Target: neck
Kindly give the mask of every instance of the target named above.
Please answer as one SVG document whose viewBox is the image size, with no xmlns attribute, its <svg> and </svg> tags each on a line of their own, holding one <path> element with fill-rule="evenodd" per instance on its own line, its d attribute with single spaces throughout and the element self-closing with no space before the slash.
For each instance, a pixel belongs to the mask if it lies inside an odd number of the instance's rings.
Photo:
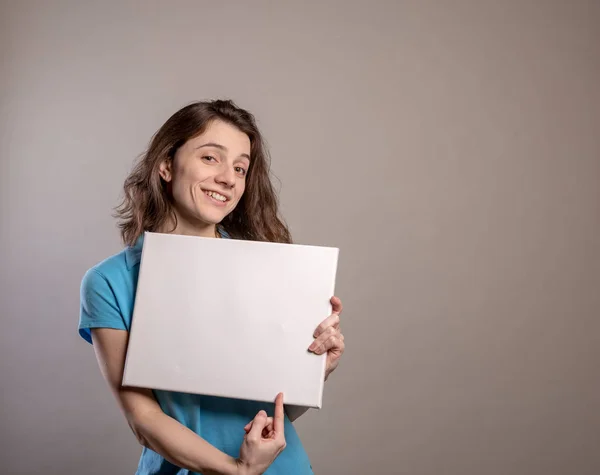
<svg viewBox="0 0 600 475">
<path fill-rule="evenodd" d="M 215 224 L 203 223 L 189 223 L 179 217 L 177 219 L 177 226 L 174 228 L 172 220 L 162 226 L 160 232 L 174 234 L 194 236 L 215 238 L 220 236 L 219 235 Z"/>
</svg>

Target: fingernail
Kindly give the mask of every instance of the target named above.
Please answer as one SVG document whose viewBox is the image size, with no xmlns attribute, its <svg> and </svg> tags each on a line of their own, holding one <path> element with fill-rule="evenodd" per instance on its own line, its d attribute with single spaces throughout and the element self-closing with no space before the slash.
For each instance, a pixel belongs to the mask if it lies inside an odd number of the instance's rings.
<svg viewBox="0 0 600 475">
<path fill-rule="evenodd" d="M 313 351 L 314 350 L 316 346 L 315 343 L 313 343 L 309 346 L 308 350 L 311 351 Z"/>
</svg>

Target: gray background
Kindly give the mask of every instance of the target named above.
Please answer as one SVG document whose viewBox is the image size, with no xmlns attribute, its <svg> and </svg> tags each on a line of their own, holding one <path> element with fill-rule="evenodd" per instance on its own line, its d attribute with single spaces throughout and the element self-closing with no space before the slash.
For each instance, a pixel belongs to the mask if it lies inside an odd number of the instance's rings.
<svg viewBox="0 0 600 475">
<path fill-rule="evenodd" d="M 274 173 L 280 178 L 282 207 L 297 242 L 341 247 L 338 292 L 345 305 L 343 329 L 349 346 L 338 370 L 327 384 L 323 410 L 306 415 L 296 424 L 318 474 L 545 474 L 600 474 L 600 27 L 599 1 L 565 1 L 230 2 L 2 1 L 0 20 L 0 195 L 1 201 L 0 472 L 10 474 L 133 474 L 140 450 L 101 377 L 91 348 L 76 336 L 79 284 L 85 269 L 122 248 L 110 210 L 118 201 L 124 177 L 152 134 L 173 111 L 193 100 L 229 96 L 255 113 L 272 149 Z"/>
</svg>

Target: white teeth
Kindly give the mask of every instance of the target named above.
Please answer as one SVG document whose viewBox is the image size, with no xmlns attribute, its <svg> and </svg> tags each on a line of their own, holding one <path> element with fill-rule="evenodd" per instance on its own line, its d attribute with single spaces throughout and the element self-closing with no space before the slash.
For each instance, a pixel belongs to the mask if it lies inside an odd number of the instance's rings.
<svg viewBox="0 0 600 475">
<path fill-rule="evenodd" d="M 225 202 L 227 198 L 224 196 L 218 193 L 212 191 L 208 191 L 205 193 L 209 196 L 213 197 L 213 198 L 223 202 Z"/>
</svg>

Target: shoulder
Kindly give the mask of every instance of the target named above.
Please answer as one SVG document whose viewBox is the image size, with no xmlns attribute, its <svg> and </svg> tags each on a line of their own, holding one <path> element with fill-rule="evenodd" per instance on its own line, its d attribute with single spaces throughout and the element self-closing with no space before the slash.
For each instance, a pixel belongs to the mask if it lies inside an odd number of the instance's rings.
<svg viewBox="0 0 600 475">
<path fill-rule="evenodd" d="M 127 249 L 123 249 L 123 250 L 109 257 L 104 259 L 91 267 L 85 272 L 82 281 L 82 287 L 89 286 L 95 286 L 104 282 L 110 282 L 116 280 L 128 271 L 127 261 L 126 257 Z"/>
<path fill-rule="evenodd" d="M 86 271 L 82 279 L 80 290 L 80 321 L 79 328 L 81 336 L 91 343 L 91 336 L 90 332 L 92 328 L 106 327 L 126 330 L 129 328 L 139 265 L 130 265 L 132 248 L 127 248 L 97 263 Z"/>
<path fill-rule="evenodd" d="M 139 270 L 139 265 L 143 244 L 143 236 L 137 240 L 134 246 L 129 246 L 97 263 L 86 271 L 83 278 L 82 286 L 102 284 L 104 282 L 117 286 L 137 279 L 137 274 Z"/>
</svg>

